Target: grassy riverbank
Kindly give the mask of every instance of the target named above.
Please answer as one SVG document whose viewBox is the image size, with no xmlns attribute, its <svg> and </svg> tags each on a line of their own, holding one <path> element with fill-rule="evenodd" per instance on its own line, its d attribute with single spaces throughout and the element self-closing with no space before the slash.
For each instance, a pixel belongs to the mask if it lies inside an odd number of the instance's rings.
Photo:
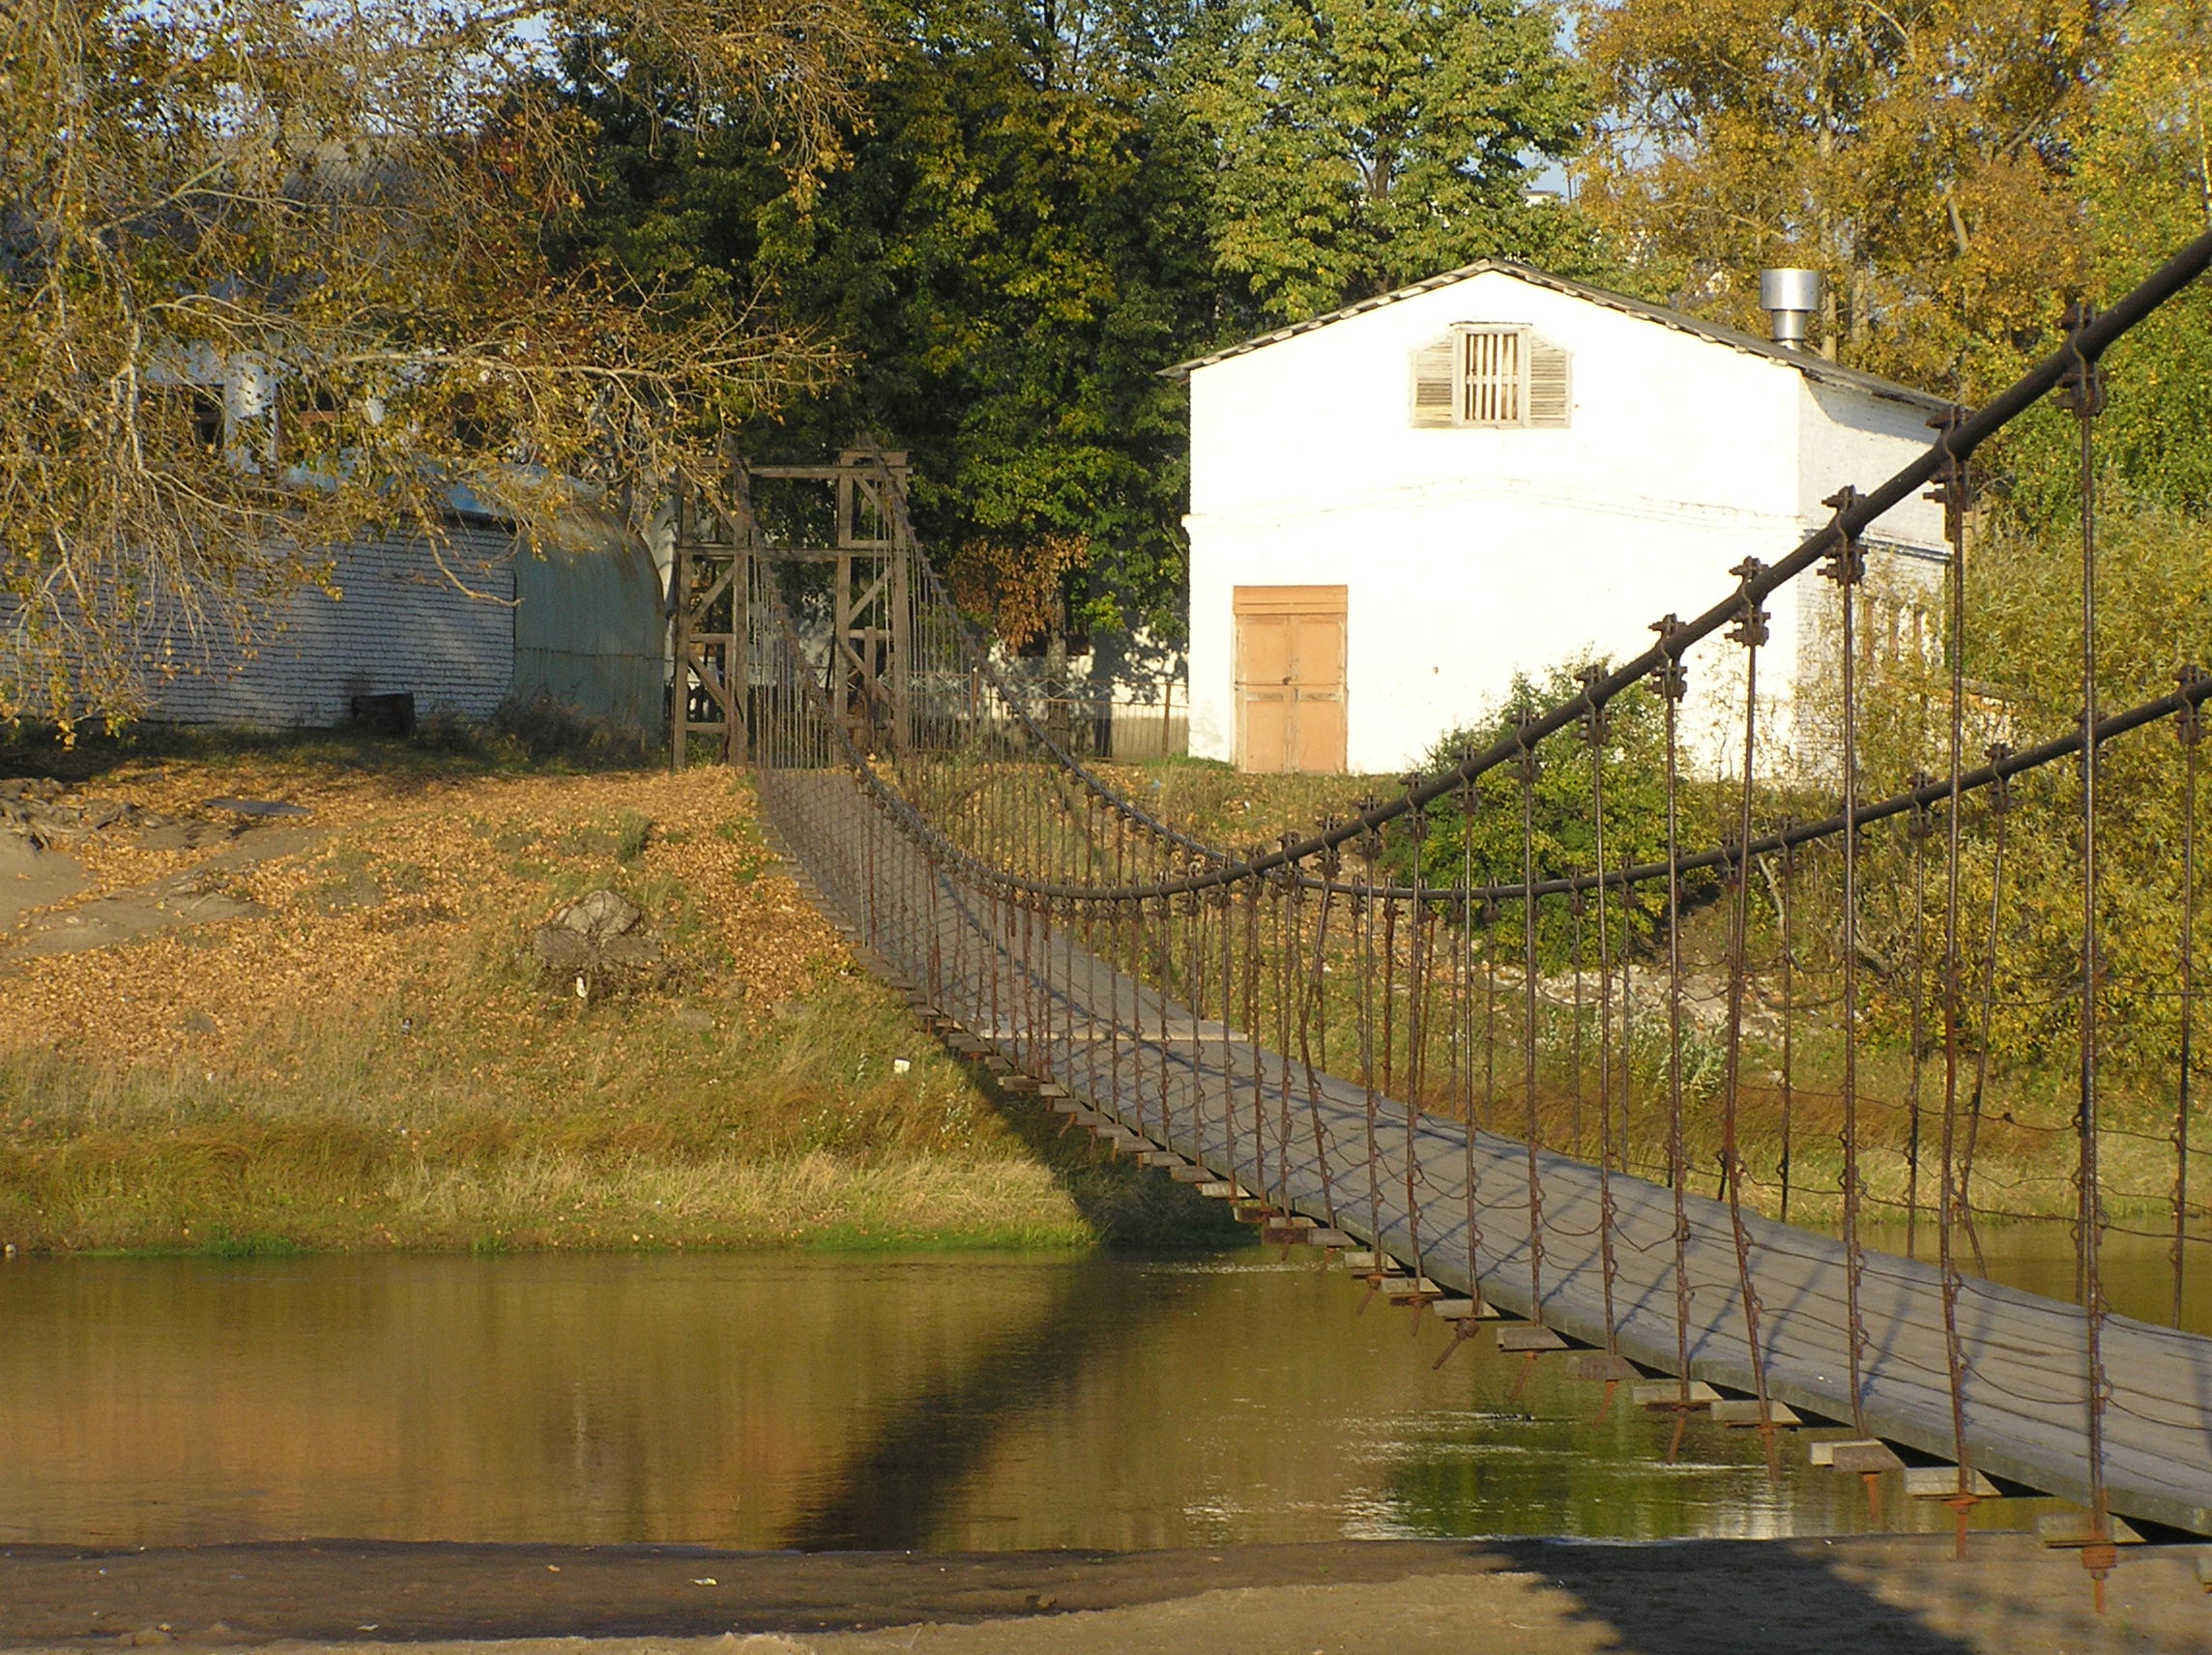
<svg viewBox="0 0 2212 1655">
<path fill-rule="evenodd" d="M 1225 1214 L 1156 1175 L 1137 1171 L 946 1056 L 804 903 L 761 836 L 743 778 L 711 767 L 680 776 L 607 753 L 534 762 L 518 742 L 189 741 L 0 749 L 0 780 L 33 771 L 64 782 L 56 854 L 39 857 L 0 827 L 0 1241 L 27 1250 L 990 1245 L 1057 1247 L 1232 1239 Z M 1740 1120 L 1752 1205 L 1780 1212 L 1785 1144 L 1792 1170 L 1789 1215 L 1818 1224 L 1837 1218 L 1840 1045 L 1821 1023 L 1835 985 L 1806 957 L 1791 1098 L 1780 1092 L 1776 1008 L 1768 1002 L 1748 1030 Z M 2065 1075 L 1999 1060 L 1975 1136 L 1975 1207 L 1988 1216 L 2058 1217 L 2074 1208 Z M 1875 1034 L 1859 1052 L 1861 1169 L 1873 1215 L 1903 1217 L 1908 1193 L 1926 1215 L 1939 1189 L 1941 1054 L 1915 1074 L 1898 1041 Z M 1237 776 L 1224 767 L 1174 761 L 1116 769 L 1116 779 L 1167 817 L 1218 841 L 1241 843 L 1342 805 L 1355 779 Z M 1597 1155 L 1595 979 L 1546 983 L 1538 1114 L 1549 1146 Z M 532 935 L 567 898 L 612 889 L 642 908 L 658 965 L 625 986 L 539 969 Z M 1684 948 L 1697 1012 L 1685 1028 L 1685 1142 L 1703 1194 L 1719 1130 L 1724 913 L 1694 915 Z M 2173 1159 L 2159 1095 L 2115 1083 L 2107 1107 L 2106 1208 L 2113 1222 L 2164 1233 Z M 1630 1047 L 1634 1171 L 1662 1180 L 1667 1048 L 1655 960 L 1640 963 L 1638 1038 Z M 1518 991 L 1498 1005 L 1498 1049 L 1519 1074 Z M 1334 1051 L 1355 1052 L 1350 998 L 1328 1001 Z M 283 801 L 306 815 L 246 817 L 216 800 Z M 1495 1127 L 1519 1133 L 1526 1115 L 1508 1084 Z M 1459 1108 L 1455 1086 L 1436 1084 L 1430 1108 Z"/>
<path fill-rule="evenodd" d="M 1014 1245 L 1050 1247 L 1221 1237 L 1234 1227 L 1187 1191 L 1116 1162 L 946 1056 L 802 901 L 759 833 L 748 788 L 727 770 L 545 767 L 499 745 L 420 746 L 335 739 L 0 751 L 0 776 L 37 771 L 71 782 L 64 805 L 103 800 L 152 814 L 73 836 L 17 871 L 59 893 L 0 933 L 0 1240 L 26 1250 Z M 643 908 L 661 961 L 649 979 L 578 998 L 571 978 L 539 971 L 530 938 L 561 900 L 604 887 Z M 244 818 L 208 800 L 282 800 L 311 815 Z"/>
</svg>

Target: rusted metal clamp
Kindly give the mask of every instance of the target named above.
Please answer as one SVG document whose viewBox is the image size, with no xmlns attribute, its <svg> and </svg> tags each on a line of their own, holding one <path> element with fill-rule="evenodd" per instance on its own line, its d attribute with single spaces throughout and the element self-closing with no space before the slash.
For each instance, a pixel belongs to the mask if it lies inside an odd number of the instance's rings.
<svg viewBox="0 0 2212 1655">
<path fill-rule="evenodd" d="M 2203 697 L 2190 694 L 2212 678 L 2203 668 L 2192 664 L 2180 667 L 2174 675 L 2184 698 L 2177 714 L 2177 733 L 2184 745 L 2195 746 L 2203 739 L 2206 721 Z"/>
<path fill-rule="evenodd" d="M 1668 699 L 1678 702 L 1685 697 L 1687 685 L 1686 673 L 1681 660 L 1677 639 L 1683 628 L 1678 615 L 1671 612 L 1650 624 L 1648 629 L 1660 635 L 1663 653 L 1661 661 L 1651 670 L 1650 678 L 1656 689 Z"/>
<path fill-rule="evenodd" d="M 1863 582 L 1866 573 L 1864 549 L 1856 534 L 1843 529 L 1842 520 L 1864 497 L 1855 486 L 1847 485 L 1821 502 L 1837 514 L 1830 528 L 1837 543 L 1820 568 L 1822 576 L 1847 589 Z"/>
<path fill-rule="evenodd" d="M 2055 388 L 2060 407 L 2082 421 L 2093 420 L 2106 410 L 2107 392 L 2100 355 L 2091 355 L 2083 349 L 2082 341 L 2097 314 L 2093 305 L 2078 300 L 2068 305 L 2059 321 L 2065 336 L 2065 350 L 2072 362 Z"/>
<path fill-rule="evenodd" d="M 1729 571 L 1738 578 L 1740 612 L 1726 635 L 1731 641 L 1747 648 L 1758 648 L 1769 642 L 1768 612 L 1760 607 L 1752 592 L 1753 584 L 1769 566 L 1756 557 L 1747 557 Z"/>
</svg>

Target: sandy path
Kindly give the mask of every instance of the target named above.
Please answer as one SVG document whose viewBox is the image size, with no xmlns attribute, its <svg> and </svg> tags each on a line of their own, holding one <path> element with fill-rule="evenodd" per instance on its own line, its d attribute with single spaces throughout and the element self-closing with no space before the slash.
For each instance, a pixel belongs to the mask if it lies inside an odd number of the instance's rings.
<svg viewBox="0 0 2212 1655">
<path fill-rule="evenodd" d="M 1142 1553 L 881 1554 L 729 1553 L 691 1549 L 379 1545 L 333 1542 L 97 1553 L 20 1546 L 0 1553 L 0 1647 L 74 1648 L 133 1642 L 358 1652 L 497 1647 L 502 1655 L 1427 1655 L 1474 1650 L 1511 1655 L 2037 1655 L 2125 1650 L 2196 1655 L 2212 1647 L 2212 1599 L 2199 1587 L 2196 1548 L 2135 1548 L 2111 1577 L 2110 1613 L 2098 1618 L 2078 1559 L 2017 1535 L 1977 1535 L 1963 1565 L 1940 1537 L 1610 1545 L 1534 1541 L 1341 1543 Z"/>
<path fill-rule="evenodd" d="M 86 873 L 76 858 L 62 853 L 39 849 L 20 835 L 0 828 L 0 937 L 4 937 L 31 911 L 68 900 L 86 885 Z"/>
</svg>

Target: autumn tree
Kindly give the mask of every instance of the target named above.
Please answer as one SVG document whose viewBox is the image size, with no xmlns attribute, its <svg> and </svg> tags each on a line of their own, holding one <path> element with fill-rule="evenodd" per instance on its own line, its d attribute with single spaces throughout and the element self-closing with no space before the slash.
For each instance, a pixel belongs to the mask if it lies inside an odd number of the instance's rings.
<svg viewBox="0 0 2212 1655">
<path fill-rule="evenodd" d="M 978 621 L 993 638 L 1019 652 L 1063 628 L 1066 620 L 1063 586 L 1068 577 L 1081 571 L 1088 560 L 1090 545 L 1079 537 L 1046 534 L 1014 542 L 975 536 L 954 546 L 947 570 L 952 598 L 961 611 Z"/>
<path fill-rule="evenodd" d="M 545 233 L 580 206 L 579 129 L 545 78 L 544 43 L 553 29 L 680 65 L 707 115 L 772 127 L 794 177 L 819 169 L 844 129 L 877 37 L 842 0 L 681 0 L 674 4 L 422 8 L 393 0 L 331 9 L 285 0 L 28 0 L 7 12 L 0 75 L 0 720 L 129 715 L 161 674 L 218 635 L 250 648 L 287 590 L 327 575 L 330 550 L 372 523 L 421 524 L 433 543 L 449 490 L 462 482 L 538 533 L 574 507 L 576 487 L 604 492 L 664 477 L 703 450 L 716 422 L 769 406 L 827 367 L 830 353 L 799 335 L 763 327 L 739 294 L 679 293 L 608 258 L 556 260 Z"/>
<path fill-rule="evenodd" d="M 2180 246 L 2212 229 L 2212 12 L 2199 0 L 2138 0 L 2125 15 L 2092 126 L 2083 143 L 2082 177 L 2097 268 L 2092 299 L 2107 303 L 2137 282 Z M 2212 291 L 2199 281 L 2131 334 L 2110 361 L 2112 405 L 2098 433 L 2103 454 L 2135 495 L 2161 507 L 2202 515 L 2212 511 Z M 2199 652 L 2212 660 L 2212 637 L 2205 638 Z"/>
<path fill-rule="evenodd" d="M 1580 66 L 1558 49 L 1558 13 L 1541 0 L 1233 0 L 1196 21 L 1178 46 L 1182 102 L 1208 141 L 1210 230 L 1217 269 L 1266 319 L 1297 319 L 1487 256 L 1515 256 L 1575 275 L 1596 256 L 1585 225 L 1573 211 L 1526 199 L 1537 166 L 1576 150 L 1591 104 Z"/>
<path fill-rule="evenodd" d="M 1892 8 L 1847 0 L 1778 6 L 1771 0 L 1627 0 L 1590 13 L 1584 45 L 1607 113 L 1581 166 L 1586 206 L 1640 261 L 1645 284 L 1680 305 L 1763 333 L 1756 277 L 1762 265 L 1810 265 L 1827 276 L 1826 309 L 1816 332 L 1820 350 L 1849 363 L 1967 396 L 2009 377 L 2023 351 L 2048 343 L 2058 294 L 2086 276 L 2090 241 L 2076 184 L 2077 144 L 2112 35 L 2113 6 L 2040 0 L 1911 0 Z"/>
<path fill-rule="evenodd" d="M 2212 16 L 2198 0 L 2137 0 L 2115 17 L 2099 69 L 2094 102 L 2073 128 L 2073 221 L 2080 225 L 2080 249 L 2071 265 L 2053 265 L 2041 295 L 2042 329 L 2023 326 L 2019 359 L 2053 346 L 2060 306 L 2069 298 L 2109 305 L 2179 247 L 2212 228 Z M 2145 538 L 2175 533 L 2175 523 L 2212 512 L 2212 291 L 2199 282 L 2176 295 L 2116 345 L 2104 362 L 2109 397 L 2094 433 L 2107 514 L 2141 517 Z M 1983 456 L 2010 532 L 2070 540 L 2078 521 L 2078 430 L 2061 409 L 2048 401 L 2015 423 Z M 2212 637 L 2196 653 L 2212 659 Z"/>
</svg>

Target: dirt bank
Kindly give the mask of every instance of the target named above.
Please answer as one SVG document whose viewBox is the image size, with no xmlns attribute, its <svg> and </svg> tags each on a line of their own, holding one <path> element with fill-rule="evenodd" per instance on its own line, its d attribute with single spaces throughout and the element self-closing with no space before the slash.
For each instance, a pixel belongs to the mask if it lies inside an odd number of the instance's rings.
<svg viewBox="0 0 2212 1655">
<path fill-rule="evenodd" d="M 729 769 L 564 769 L 485 750 L 329 738 L 33 754 L 52 774 L 24 778 L 25 753 L 0 756 L 0 1240 L 26 1251 L 945 1244 L 1062 1246 L 1218 1234 L 1228 1221 L 1196 1196 L 1078 1143 L 946 1055 L 803 902 L 758 828 L 750 788 Z M 543 931 L 575 899 L 603 890 L 638 916 L 621 950 L 547 949 Z"/>
<path fill-rule="evenodd" d="M 668 1548 L 597 1549 L 321 1543 L 105 1553 L 30 1547 L 0 1553 L 0 1645 L 82 1648 L 139 1638 L 204 1647 L 430 1648 L 497 1639 L 513 1651 L 777 1655 L 1427 1655 L 1476 1650 L 1514 1655 L 2048 1655 L 2107 1650 L 2197 1652 L 2212 1646 L 2212 1602 L 2199 1587 L 2194 1550 L 2135 1549 L 2111 1575 L 2109 1613 L 2094 1614 L 2089 1583 L 2073 1553 L 2047 1552 L 2026 1536 L 1983 1535 L 1958 1563 L 1947 1540 L 1912 1537 L 1611 1546 L 1540 1541 L 1343 1543 L 1144 1553 L 759 1554 Z"/>
</svg>

